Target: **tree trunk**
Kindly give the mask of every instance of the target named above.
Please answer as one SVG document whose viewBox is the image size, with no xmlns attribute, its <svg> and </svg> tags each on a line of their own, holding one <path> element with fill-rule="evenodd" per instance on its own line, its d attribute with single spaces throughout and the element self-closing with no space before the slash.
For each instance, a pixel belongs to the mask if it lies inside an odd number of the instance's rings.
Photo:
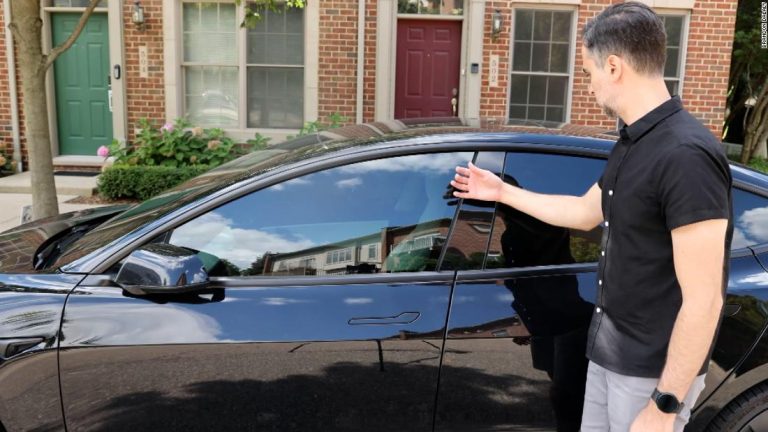
<svg viewBox="0 0 768 432">
<path fill-rule="evenodd" d="M 36 0 L 32 1 L 11 1 L 12 19 L 12 29 L 18 45 L 18 56 L 23 95 L 22 104 L 25 119 L 24 123 L 29 159 L 29 167 L 31 174 L 32 204 L 32 218 L 37 219 L 58 214 L 58 205 L 54 179 L 45 87 L 46 70 L 45 66 L 46 58 L 42 52 L 42 22 L 40 18 L 40 2 Z"/>
<path fill-rule="evenodd" d="M 758 149 L 768 138 L 768 82 L 764 82 L 755 104 L 750 113 L 749 116 L 741 158 L 742 163 L 747 163 L 750 158 L 754 157 Z"/>
<path fill-rule="evenodd" d="M 40 0 L 13 0 L 11 4 L 11 22 L 9 26 L 18 45 L 18 59 L 23 92 L 22 105 L 25 118 L 25 132 L 29 157 L 29 167 L 31 175 L 32 205 L 32 219 L 37 219 L 57 215 L 59 211 L 54 179 L 46 93 L 46 72 L 59 55 L 71 47 L 85 26 L 88 19 L 100 0 L 92 0 L 82 15 L 76 27 L 64 43 L 52 49 L 49 55 L 42 53 L 42 21 L 40 17 Z"/>
</svg>

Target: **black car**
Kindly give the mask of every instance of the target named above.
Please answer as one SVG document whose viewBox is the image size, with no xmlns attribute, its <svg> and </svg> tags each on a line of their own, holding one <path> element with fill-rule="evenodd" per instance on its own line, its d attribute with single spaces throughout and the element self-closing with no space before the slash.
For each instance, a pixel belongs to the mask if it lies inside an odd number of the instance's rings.
<svg viewBox="0 0 768 432">
<path fill-rule="evenodd" d="M 136 206 L 98 208 L 34 222 L 0 235 L 0 430 L 207 431 L 227 430 L 300 431 L 352 430 L 369 431 L 576 431 L 580 422 L 586 369 L 586 331 L 593 313 L 600 228 L 587 232 L 553 227 L 499 204 L 454 199 L 449 183 L 456 167 L 471 161 L 522 187 L 542 193 L 583 194 L 599 177 L 614 141 L 541 129 L 542 134 L 504 129 L 490 133 L 461 126 L 408 127 L 398 123 L 373 123 L 306 136 L 247 155 Z M 693 410 L 689 431 L 768 431 L 768 230 L 768 176 L 734 165 L 734 236 L 725 314 L 707 375 L 707 386 Z"/>
</svg>

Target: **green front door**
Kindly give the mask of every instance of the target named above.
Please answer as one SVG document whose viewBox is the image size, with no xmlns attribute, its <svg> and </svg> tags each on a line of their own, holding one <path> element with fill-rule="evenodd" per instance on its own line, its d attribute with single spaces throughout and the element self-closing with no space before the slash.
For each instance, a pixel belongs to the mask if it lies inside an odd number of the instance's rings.
<svg viewBox="0 0 768 432">
<path fill-rule="evenodd" d="M 112 127 L 112 114 L 109 109 L 108 90 L 109 57 L 108 23 L 106 14 L 99 13 L 91 16 L 86 26 L 73 46 L 59 57 L 54 64 L 57 121 L 58 127 L 59 151 L 60 155 L 95 155 L 99 146 L 109 144 L 113 138 Z M 80 17 L 80 13 L 52 13 L 52 25 L 53 45 L 57 46 L 64 42 L 74 29 Z"/>
</svg>

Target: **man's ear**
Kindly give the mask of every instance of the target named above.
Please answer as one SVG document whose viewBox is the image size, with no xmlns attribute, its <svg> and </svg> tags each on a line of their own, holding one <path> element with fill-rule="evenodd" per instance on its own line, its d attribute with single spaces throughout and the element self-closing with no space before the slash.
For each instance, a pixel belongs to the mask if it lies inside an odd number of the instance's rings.
<svg viewBox="0 0 768 432">
<path fill-rule="evenodd" d="M 616 81 L 620 78 L 623 72 L 624 64 L 623 60 L 619 56 L 615 55 L 609 55 L 606 59 L 604 65 L 605 71 L 609 76 L 611 80 Z"/>
</svg>

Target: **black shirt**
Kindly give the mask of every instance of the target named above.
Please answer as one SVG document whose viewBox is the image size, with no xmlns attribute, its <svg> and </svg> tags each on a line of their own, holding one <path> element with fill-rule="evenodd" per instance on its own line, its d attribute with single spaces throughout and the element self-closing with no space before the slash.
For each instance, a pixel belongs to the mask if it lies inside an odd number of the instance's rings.
<svg viewBox="0 0 768 432">
<path fill-rule="evenodd" d="M 589 333 L 586 357 L 607 369 L 623 375 L 659 378 L 664 368 L 671 333 L 682 302 L 681 290 L 674 269 L 671 231 L 681 226 L 705 220 L 727 218 L 729 222 L 724 248 L 723 293 L 726 285 L 732 229 L 731 175 L 728 162 L 720 145 L 712 133 L 684 109 L 679 97 L 673 97 L 632 124 L 621 129 L 620 136 L 608 159 L 605 170 L 598 183 L 602 191 L 602 210 L 605 219 L 598 275 L 598 294 Z M 708 358 L 702 366 L 700 373 L 707 372 Z"/>
</svg>

